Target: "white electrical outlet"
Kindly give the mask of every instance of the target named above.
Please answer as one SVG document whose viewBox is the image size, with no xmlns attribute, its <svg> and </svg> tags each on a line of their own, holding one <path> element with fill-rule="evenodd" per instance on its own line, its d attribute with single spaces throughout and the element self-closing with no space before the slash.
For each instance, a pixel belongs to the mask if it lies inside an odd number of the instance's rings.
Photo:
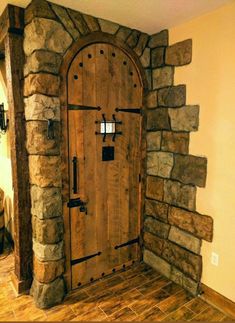
<svg viewBox="0 0 235 323">
<path fill-rule="evenodd" d="M 218 266 L 219 262 L 219 255 L 214 252 L 212 252 L 211 257 L 211 263 L 216 266 Z"/>
</svg>

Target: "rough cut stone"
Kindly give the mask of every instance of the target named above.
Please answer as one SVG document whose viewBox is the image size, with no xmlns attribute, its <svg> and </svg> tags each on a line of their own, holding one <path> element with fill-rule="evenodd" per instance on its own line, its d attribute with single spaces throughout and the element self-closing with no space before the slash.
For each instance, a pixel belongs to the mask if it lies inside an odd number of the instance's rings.
<svg viewBox="0 0 235 323">
<path fill-rule="evenodd" d="M 34 258 L 33 264 L 34 268 L 34 275 L 36 279 L 38 282 L 47 284 L 53 281 L 58 277 L 60 277 L 64 272 L 65 262 L 64 258 L 57 261 L 42 262 L 40 261 L 35 257 Z"/>
<path fill-rule="evenodd" d="M 185 65 L 190 63 L 192 59 L 192 39 L 188 39 L 181 42 L 179 42 L 166 48 L 166 50 L 165 63 L 168 65 L 180 66 Z"/>
<path fill-rule="evenodd" d="M 24 87 L 24 96 L 28 97 L 29 96 L 37 93 L 52 96 L 59 96 L 60 79 L 59 77 L 51 74 L 42 73 L 40 74 L 30 74 L 25 78 Z"/>
<path fill-rule="evenodd" d="M 159 236 L 161 238 L 165 238 L 165 240 L 168 236 L 170 228 L 170 225 L 157 220 L 151 217 L 146 217 L 145 221 L 144 222 L 144 230 L 155 235 Z"/>
<path fill-rule="evenodd" d="M 46 219 L 58 217 L 62 215 L 62 207 L 61 192 L 60 188 L 53 188 L 55 187 L 47 188 L 41 188 L 35 185 L 31 186 L 31 213 L 36 216 L 40 219 Z"/>
<path fill-rule="evenodd" d="M 82 14 L 76 11 L 69 9 L 67 9 L 67 11 L 73 22 L 75 26 L 81 35 L 87 35 L 90 31 L 84 19 L 83 18 Z"/>
<path fill-rule="evenodd" d="M 168 30 L 162 30 L 161 32 L 154 34 L 151 36 L 149 41 L 148 46 L 151 48 L 161 47 L 164 46 L 168 46 Z"/>
<path fill-rule="evenodd" d="M 201 240 L 182 230 L 174 226 L 171 226 L 169 237 L 168 239 L 173 242 L 197 254 L 200 254 L 201 244 Z"/>
<path fill-rule="evenodd" d="M 158 108 L 156 109 L 147 111 L 147 130 L 170 130 L 170 125 L 168 113 L 168 109 L 164 108 Z"/>
<path fill-rule="evenodd" d="M 169 114 L 171 126 L 172 130 L 177 131 L 196 131 L 198 130 L 199 122 L 199 106 L 184 106 L 184 107 L 176 109 L 169 109 Z"/>
<path fill-rule="evenodd" d="M 161 133 L 160 131 L 154 132 L 147 132 L 147 151 L 160 150 L 161 146 Z"/>
<path fill-rule="evenodd" d="M 37 307 L 42 308 L 48 308 L 56 305 L 61 303 L 65 295 L 65 285 L 63 279 L 64 278 L 59 277 L 52 282 L 48 284 L 43 284 L 39 282 L 34 278 L 30 293 L 34 298 L 35 303 Z"/>
<path fill-rule="evenodd" d="M 116 37 L 120 39 L 125 42 L 129 36 L 131 34 L 132 30 L 123 26 L 121 26 L 117 32 L 116 35 Z"/>
<path fill-rule="evenodd" d="M 33 155 L 29 155 L 29 165 L 30 183 L 42 187 L 50 187 L 52 186 L 57 187 L 61 187 L 61 172 L 60 168 L 61 164 L 61 160 L 60 156 L 47 156 Z"/>
<path fill-rule="evenodd" d="M 148 232 L 144 232 L 143 238 L 144 242 L 144 247 L 155 253 L 156 255 L 161 256 L 162 253 L 164 248 L 164 244 L 166 240 L 163 239 L 152 234 Z"/>
<path fill-rule="evenodd" d="M 47 1 L 43 0 L 32 0 L 31 2 L 25 10 L 25 14 L 24 17 L 25 21 L 25 25 L 26 25 L 30 22 L 36 17 L 38 17 L 50 19 L 56 19 L 56 17 L 52 10 L 51 9 Z"/>
<path fill-rule="evenodd" d="M 148 68 L 150 69 L 146 68 L 148 69 L 145 69 L 145 73 L 148 87 L 149 90 L 152 90 L 152 69 Z"/>
<path fill-rule="evenodd" d="M 153 176 L 147 176 L 146 185 L 146 195 L 147 197 L 161 201 L 163 200 L 164 186 L 164 180 L 161 178 L 160 178 Z"/>
<path fill-rule="evenodd" d="M 25 53 L 28 57 L 34 51 L 39 49 L 43 49 L 52 51 L 57 53 L 64 54 L 65 52 L 72 43 L 72 38 L 69 33 L 65 31 L 61 24 L 55 21 L 42 18 L 34 18 L 32 22 L 25 27 L 24 48 Z"/>
<path fill-rule="evenodd" d="M 162 139 L 161 148 L 163 151 L 167 151 L 177 153 L 187 154 L 188 153 L 189 145 L 189 134 L 184 132 L 180 133 L 181 132 L 177 132 L 163 131 L 162 134 Z"/>
<path fill-rule="evenodd" d="M 145 48 L 142 55 L 141 54 L 140 61 L 141 63 L 144 68 L 146 68 L 150 66 L 150 50 L 149 48 Z"/>
<path fill-rule="evenodd" d="M 194 254 L 169 241 L 165 240 L 161 256 L 168 262 L 176 267 L 195 280 L 200 280 L 202 271 L 202 257 L 199 255 Z"/>
<path fill-rule="evenodd" d="M 169 212 L 169 216 L 168 216 L 170 224 L 178 227 L 188 232 L 201 239 L 211 242 L 213 237 L 213 219 L 209 216 L 200 214 L 195 212 L 191 212 L 178 208 L 174 207 L 170 207 Z"/>
<path fill-rule="evenodd" d="M 157 92 L 156 90 L 154 91 L 149 91 L 146 99 L 147 108 L 156 108 L 157 106 Z"/>
<path fill-rule="evenodd" d="M 166 223 L 168 222 L 168 204 L 163 203 L 158 201 L 153 200 L 145 199 L 145 214 L 151 216 L 152 216 Z"/>
<path fill-rule="evenodd" d="M 152 252 L 146 249 L 145 248 L 143 255 L 143 261 L 158 272 L 165 276 L 165 277 L 170 278 L 171 274 L 171 265 L 161 258 L 157 256 Z"/>
<path fill-rule="evenodd" d="M 75 41 L 76 40 L 80 37 L 80 34 L 78 30 L 76 30 L 72 21 L 68 14 L 68 13 L 64 7 L 51 3 L 51 7 L 67 31 L 72 37 Z"/>
<path fill-rule="evenodd" d="M 171 276 L 170 274 L 170 279 L 181 286 L 189 292 L 194 296 L 196 296 L 198 295 L 199 287 L 199 283 L 188 277 L 183 274 L 183 273 L 173 266 L 172 265 Z"/>
<path fill-rule="evenodd" d="M 84 14 L 82 14 L 83 17 L 87 25 L 91 32 L 98 31 L 100 30 L 100 27 L 98 23 L 98 19 L 92 16 Z"/>
<path fill-rule="evenodd" d="M 165 178 L 169 178 L 171 174 L 171 172 L 173 165 L 173 155 L 172 153 L 162 152 L 148 152 L 147 155 L 147 174 L 150 175 L 163 177 Z"/>
<path fill-rule="evenodd" d="M 136 30 L 133 30 L 129 37 L 128 37 L 126 42 L 129 47 L 134 48 L 136 46 L 140 36 L 141 32 Z"/>
<path fill-rule="evenodd" d="M 55 217 L 57 218 L 43 220 L 39 219 L 35 216 L 34 215 L 32 223 L 33 231 L 33 238 L 38 242 L 42 244 L 53 244 L 57 243 L 63 239 L 63 232 L 64 234 L 63 226 L 63 222 L 62 217 Z"/>
<path fill-rule="evenodd" d="M 25 116 L 26 120 L 46 120 L 51 119 L 55 121 L 60 121 L 60 102 L 59 98 L 55 97 L 50 97 L 43 95 L 39 94 L 35 94 L 25 99 L 24 98 L 25 110 Z"/>
<path fill-rule="evenodd" d="M 59 155 L 60 153 L 60 126 L 59 122 L 55 122 L 53 123 L 54 135 L 54 139 L 48 139 L 47 136 L 47 122 L 43 121 L 28 121 L 26 124 L 26 136 L 27 138 L 26 143 L 26 147 L 29 154 L 36 155 Z"/>
<path fill-rule="evenodd" d="M 178 86 L 174 86 L 161 89 L 158 92 L 158 104 L 159 106 L 170 107 L 180 107 L 186 104 L 186 86 L 184 85 L 176 85 Z"/>
<path fill-rule="evenodd" d="M 182 184 L 176 181 L 166 180 L 164 186 L 164 202 L 181 207 L 191 210 L 195 210 L 196 204 L 196 189 L 194 186 Z"/>
<path fill-rule="evenodd" d="M 36 257 L 41 261 L 55 261 L 63 258 L 64 256 L 64 252 L 63 247 L 64 249 L 63 241 L 60 242 L 56 244 L 49 244 L 45 245 L 33 240 L 33 250 Z"/>
<path fill-rule="evenodd" d="M 119 25 L 116 23 L 106 20 L 102 19 L 98 19 L 99 24 L 101 28 L 102 32 L 110 33 L 111 34 L 115 34 L 119 28 Z"/>
<path fill-rule="evenodd" d="M 172 178 L 180 181 L 185 184 L 190 184 L 195 185 L 201 187 L 205 187 L 207 171 L 207 160 L 206 158 L 189 155 L 174 155 L 174 166 L 172 172 Z"/>
<path fill-rule="evenodd" d="M 26 65 L 25 63 L 24 70 L 24 75 L 26 76 L 30 73 L 46 72 L 55 74 L 59 74 L 59 71 L 62 60 L 62 56 L 59 54 L 43 50 L 37 50 L 29 56 L 27 58 Z"/>
<path fill-rule="evenodd" d="M 167 66 L 166 67 L 156 68 L 158 69 L 153 69 L 152 74 L 153 89 L 158 89 L 169 86 L 173 85 L 174 71 L 175 70 L 171 67 Z"/>
<path fill-rule="evenodd" d="M 141 56 L 143 52 L 144 48 L 145 48 L 148 41 L 149 36 L 147 34 L 141 33 L 136 46 L 134 49 L 134 50 L 138 56 Z"/>
<path fill-rule="evenodd" d="M 161 47 L 153 49 L 151 51 L 151 58 L 152 68 L 162 67 L 164 64 L 165 47 Z"/>
</svg>

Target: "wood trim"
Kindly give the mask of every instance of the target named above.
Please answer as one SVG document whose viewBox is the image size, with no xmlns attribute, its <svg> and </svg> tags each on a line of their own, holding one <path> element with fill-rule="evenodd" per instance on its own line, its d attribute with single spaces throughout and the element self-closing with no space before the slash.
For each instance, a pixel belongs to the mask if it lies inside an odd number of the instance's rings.
<svg viewBox="0 0 235 323">
<path fill-rule="evenodd" d="M 24 30 L 24 9 L 19 7 L 8 4 L 0 17 L 0 47 L 8 33 L 23 34 Z"/>
<path fill-rule="evenodd" d="M 69 210 L 67 206 L 67 202 L 69 198 L 69 179 L 68 175 L 69 173 L 67 159 L 68 161 L 68 137 L 67 126 L 68 122 L 67 118 L 67 74 L 71 63 L 78 52 L 88 45 L 96 43 L 108 43 L 121 49 L 128 55 L 135 65 L 139 75 L 143 90 L 143 96 L 145 97 L 148 90 L 148 84 L 144 69 L 143 68 L 136 53 L 131 49 L 122 41 L 114 37 L 115 36 L 97 31 L 99 32 L 94 32 L 72 44 L 71 48 L 67 52 L 64 56 L 60 71 L 61 81 L 60 95 L 61 111 L 62 138 L 61 142 L 62 164 L 62 191 L 63 211 L 65 231 L 65 253 L 66 257 L 65 268 L 65 272 L 64 276 L 68 290 L 71 290 L 71 267 L 70 260 L 71 262 L 70 238 L 70 229 Z M 143 137 L 145 130 L 142 132 L 141 145 L 141 193 L 140 191 L 141 199 L 140 230 L 142 227 L 143 219 L 144 197 L 145 181 L 144 183 L 145 161 L 146 152 Z M 142 129 L 144 129 L 145 122 L 143 116 L 142 121 Z M 142 249 L 140 248 L 140 256 L 142 260 Z M 140 237 L 140 246 L 142 243 L 142 237 Z"/>
<path fill-rule="evenodd" d="M 14 195 L 14 241 L 15 267 L 14 271 L 15 277 L 14 284 L 19 292 L 23 292 L 25 288 L 29 289 L 29 282 L 32 278 L 32 240 L 31 217 L 31 204 L 29 188 L 29 175 L 28 156 L 25 144 L 26 140 L 25 118 L 24 113 L 23 82 L 24 78 L 23 73 L 24 60 L 23 41 L 23 36 L 22 32 L 17 32 L 23 30 L 22 14 L 24 13 L 23 9 L 8 5 L 5 11 L 8 15 L 4 27 L 5 28 L 1 33 L 1 37 L 4 37 L 6 73 L 8 100 L 9 131 L 11 154 L 12 175 Z M 5 32 L 7 29 L 7 35 Z"/>
<path fill-rule="evenodd" d="M 207 302 L 212 305 L 216 307 L 225 314 L 235 319 L 235 303 L 224 296 L 220 294 L 206 285 L 202 284 L 201 285 L 202 293 L 200 297 Z"/>
</svg>

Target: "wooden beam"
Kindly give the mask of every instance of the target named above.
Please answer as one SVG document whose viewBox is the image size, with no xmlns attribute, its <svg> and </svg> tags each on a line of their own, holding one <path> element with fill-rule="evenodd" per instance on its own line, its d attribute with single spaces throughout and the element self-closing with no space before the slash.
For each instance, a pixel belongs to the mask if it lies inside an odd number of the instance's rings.
<svg viewBox="0 0 235 323">
<path fill-rule="evenodd" d="M 11 33 L 18 34 L 22 35 L 24 31 L 24 9 L 16 6 L 10 5 L 8 4 L 7 6 L 0 17 L 0 48 L 8 33 Z"/>
<path fill-rule="evenodd" d="M 14 196 L 14 231 L 15 275 L 13 282 L 18 293 L 22 292 L 30 286 L 32 275 L 32 240 L 31 219 L 30 204 L 29 181 L 28 156 L 25 144 L 26 140 L 26 135 L 24 110 L 23 87 L 24 76 L 23 73 L 24 60 L 23 43 L 23 32 L 18 32 L 22 27 L 22 9 L 8 5 L 7 9 L 8 15 L 7 32 L 4 36 L 5 53 L 6 75 L 8 95 L 9 136 L 10 137 L 11 159 Z"/>
</svg>

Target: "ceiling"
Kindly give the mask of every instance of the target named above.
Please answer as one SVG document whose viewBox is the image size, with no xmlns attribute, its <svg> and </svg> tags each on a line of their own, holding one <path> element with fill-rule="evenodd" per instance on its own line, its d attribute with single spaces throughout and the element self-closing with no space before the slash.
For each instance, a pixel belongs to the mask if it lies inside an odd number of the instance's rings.
<svg viewBox="0 0 235 323">
<path fill-rule="evenodd" d="M 183 23 L 196 17 L 214 10 L 221 6 L 235 1 L 235 0 L 51 0 L 51 1 L 70 8 L 99 17 L 110 20 L 129 27 L 137 29 L 152 34 L 161 30 L 170 28 Z M 8 2 L 9 3 L 19 6 L 25 7 L 29 4 L 30 0 L 0 0 L 0 14 L 4 9 Z"/>
</svg>

